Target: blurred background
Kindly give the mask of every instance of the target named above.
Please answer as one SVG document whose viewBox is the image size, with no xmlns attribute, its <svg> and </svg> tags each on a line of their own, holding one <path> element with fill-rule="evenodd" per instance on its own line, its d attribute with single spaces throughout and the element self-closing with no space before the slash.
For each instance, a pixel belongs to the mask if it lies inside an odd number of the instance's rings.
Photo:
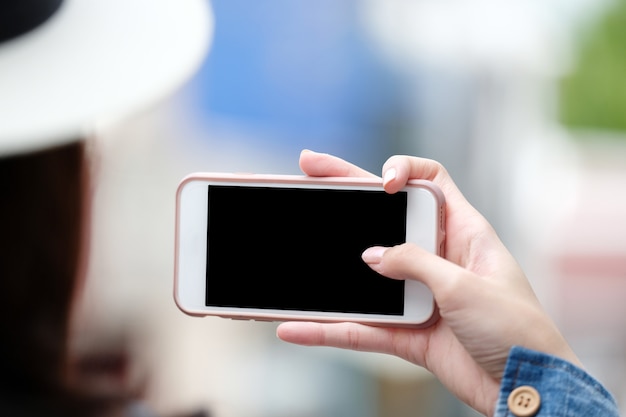
<svg viewBox="0 0 626 417">
<path fill-rule="evenodd" d="M 305 3 L 282 0 L 212 0 L 215 25 L 213 45 L 200 72 L 176 96 L 115 127 L 102 131 L 98 140 L 93 258 L 78 346 L 96 350 L 115 343 L 126 346 L 136 360 L 128 377 L 145 385 L 147 401 L 159 412 L 170 413 L 201 409 L 216 417 L 340 417 L 473 416 L 477 414 L 457 401 L 427 372 L 389 356 L 287 345 L 275 339 L 275 324 L 187 317 L 177 309 L 172 298 L 175 190 L 182 176 L 195 171 L 237 171 L 298 174 L 298 153 L 305 148 L 335 154 L 378 174 L 388 156 L 404 153 L 437 159 L 447 167 L 469 200 L 489 219 L 524 268 L 543 302 L 589 370 L 614 393 L 621 405 L 626 404 L 626 52 L 626 0 L 320 0 Z"/>
</svg>

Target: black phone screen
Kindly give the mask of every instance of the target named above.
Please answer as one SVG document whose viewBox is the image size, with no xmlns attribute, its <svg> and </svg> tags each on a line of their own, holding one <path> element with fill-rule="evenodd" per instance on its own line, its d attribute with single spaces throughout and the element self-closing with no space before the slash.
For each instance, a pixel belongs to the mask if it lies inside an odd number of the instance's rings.
<svg viewBox="0 0 626 417">
<path fill-rule="evenodd" d="M 407 192 L 388 194 L 383 191 L 284 188 L 210 185 L 208 195 L 207 261 L 205 305 L 212 306 L 393 315 L 402 315 L 404 310 L 404 282 L 383 277 L 369 268 L 361 259 L 361 254 L 366 248 L 376 245 L 390 246 L 406 242 L 406 218 Z"/>
</svg>

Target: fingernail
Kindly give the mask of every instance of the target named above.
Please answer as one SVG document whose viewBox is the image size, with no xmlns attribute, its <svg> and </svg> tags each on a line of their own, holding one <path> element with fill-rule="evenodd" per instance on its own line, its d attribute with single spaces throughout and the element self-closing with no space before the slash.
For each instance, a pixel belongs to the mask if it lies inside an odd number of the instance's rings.
<svg viewBox="0 0 626 417">
<path fill-rule="evenodd" d="M 371 247 L 365 250 L 362 254 L 362 258 L 365 263 L 370 264 L 376 264 L 380 263 L 383 255 L 387 248 L 383 247 L 375 246 L 377 247 Z"/>
<path fill-rule="evenodd" d="M 384 173 L 383 180 L 383 185 L 385 185 L 392 181 L 396 178 L 397 172 L 395 168 L 390 168 Z"/>
</svg>

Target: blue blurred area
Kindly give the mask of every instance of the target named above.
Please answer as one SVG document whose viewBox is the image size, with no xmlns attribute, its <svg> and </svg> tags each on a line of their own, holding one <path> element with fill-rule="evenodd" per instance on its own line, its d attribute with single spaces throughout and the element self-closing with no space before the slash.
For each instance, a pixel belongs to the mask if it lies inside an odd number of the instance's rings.
<svg viewBox="0 0 626 417">
<path fill-rule="evenodd" d="M 211 52 L 195 81 L 196 105 L 208 125 L 213 120 L 224 120 L 254 134 L 247 138 L 252 146 L 261 146 L 289 153 L 305 148 L 337 154 L 376 170 L 393 151 L 398 126 L 402 123 L 402 83 L 375 50 L 360 20 L 361 1 L 355 0 L 321 0 L 303 3 L 286 0 L 269 0 L 258 2 L 247 0 L 214 0 L 212 4 L 215 16 L 216 26 Z"/>
</svg>

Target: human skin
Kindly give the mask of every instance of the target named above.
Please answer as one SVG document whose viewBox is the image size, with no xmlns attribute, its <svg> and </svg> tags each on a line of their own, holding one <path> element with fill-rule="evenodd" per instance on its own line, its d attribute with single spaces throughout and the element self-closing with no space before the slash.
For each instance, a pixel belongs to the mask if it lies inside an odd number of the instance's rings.
<svg viewBox="0 0 626 417">
<path fill-rule="evenodd" d="M 286 322 L 277 327 L 277 336 L 287 342 L 310 346 L 327 346 L 348 349 L 392 354 L 429 370 L 458 398 L 487 417 L 493 415 L 506 362 L 510 348 L 516 345 L 558 356 L 579 366 L 580 362 L 536 297 L 524 273 L 483 216 L 469 204 L 442 165 L 430 159 L 398 155 L 388 159 L 382 168 L 384 189 L 391 194 L 397 192 L 411 179 L 429 179 L 440 187 L 446 198 L 446 234 L 445 259 L 409 243 L 389 248 L 381 247 L 368 248 L 362 255 L 363 259 L 373 270 L 392 279 L 409 279 L 421 281 L 431 289 L 438 305 L 441 317 L 435 324 L 425 329 L 389 328 L 368 326 L 355 323 L 332 323 Z M 300 167 L 305 174 L 312 176 L 375 176 L 344 160 L 328 154 L 304 151 L 300 155 Z M 322 247 L 319 256 L 324 257 Z"/>
</svg>

